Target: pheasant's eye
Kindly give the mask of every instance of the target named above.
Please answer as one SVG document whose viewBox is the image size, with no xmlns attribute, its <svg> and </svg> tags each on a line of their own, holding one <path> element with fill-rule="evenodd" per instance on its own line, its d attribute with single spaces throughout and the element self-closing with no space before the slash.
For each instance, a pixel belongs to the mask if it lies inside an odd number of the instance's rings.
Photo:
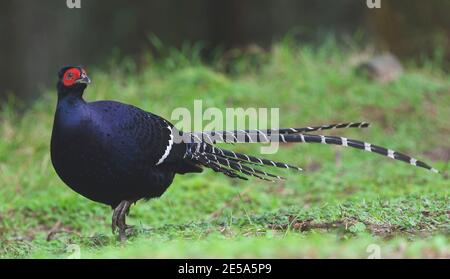
<svg viewBox="0 0 450 279">
<path fill-rule="evenodd" d="M 67 78 L 68 80 L 72 80 L 73 76 L 73 73 L 69 73 L 67 76 Z"/>
</svg>

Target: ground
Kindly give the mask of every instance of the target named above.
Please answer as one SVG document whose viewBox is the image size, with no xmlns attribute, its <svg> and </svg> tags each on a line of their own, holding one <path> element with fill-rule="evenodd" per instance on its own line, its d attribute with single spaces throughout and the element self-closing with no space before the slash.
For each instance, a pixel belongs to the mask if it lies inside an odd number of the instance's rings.
<svg viewBox="0 0 450 279">
<path fill-rule="evenodd" d="M 70 190 L 57 176 L 50 161 L 49 146 L 56 93 L 52 88 L 41 97 L 28 105 L 12 100 L 1 107 L 0 175 L 0 258 L 136 258 L 178 258 L 182 257 L 259 258 L 410 257 L 450 257 L 449 214 L 449 180 L 448 175 L 450 151 L 448 120 L 450 116 L 450 76 L 440 69 L 441 61 L 432 59 L 418 66 L 410 61 L 405 63 L 406 72 L 397 80 L 388 84 L 380 84 L 356 73 L 354 64 L 364 53 L 362 48 L 337 44 L 332 39 L 319 46 L 300 45 L 286 38 L 267 52 L 255 47 L 245 52 L 232 52 L 219 55 L 211 64 L 205 65 L 201 62 L 194 47 L 179 51 L 167 51 L 160 60 L 146 55 L 138 64 L 129 59 L 114 61 L 102 71 L 87 64 L 93 82 L 85 94 L 87 100 L 112 99 L 130 103 L 170 119 L 172 110 L 179 107 L 192 108 L 194 99 L 202 99 L 204 107 L 216 107 L 224 110 L 228 107 L 280 107 L 280 126 L 295 127 L 351 121 L 367 121 L 373 123 L 370 129 L 337 131 L 333 133 L 364 140 L 410 154 L 429 163 L 442 172 L 436 174 L 373 154 L 341 147 L 312 144 L 293 144 L 281 147 L 277 154 L 265 157 L 304 167 L 304 174 L 277 171 L 289 179 L 284 183 L 233 180 L 208 170 L 201 174 L 178 176 L 163 197 L 146 202 L 140 201 L 132 209 L 128 221 L 137 228 L 126 243 L 121 243 L 111 233 L 111 208 L 89 201 Z M 234 150 L 256 154 L 260 150 L 254 145 L 226 145 Z"/>
</svg>

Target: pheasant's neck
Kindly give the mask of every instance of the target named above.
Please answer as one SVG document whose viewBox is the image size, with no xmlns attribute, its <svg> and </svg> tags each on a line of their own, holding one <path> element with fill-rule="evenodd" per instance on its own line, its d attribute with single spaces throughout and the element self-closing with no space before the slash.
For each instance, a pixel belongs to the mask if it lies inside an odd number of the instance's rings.
<svg viewBox="0 0 450 279">
<path fill-rule="evenodd" d="M 82 93 L 80 94 L 70 94 L 63 96 L 59 96 L 58 99 L 58 104 L 57 102 L 58 107 L 73 107 L 73 108 L 86 105 L 86 103 L 82 97 Z"/>
<path fill-rule="evenodd" d="M 55 116 L 55 125 L 60 126 L 75 126 L 89 119 L 90 113 L 86 102 L 82 99 L 81 95 L 67 95 L 61 98 L 58 98 L 58 101 Z"/>
</svg>

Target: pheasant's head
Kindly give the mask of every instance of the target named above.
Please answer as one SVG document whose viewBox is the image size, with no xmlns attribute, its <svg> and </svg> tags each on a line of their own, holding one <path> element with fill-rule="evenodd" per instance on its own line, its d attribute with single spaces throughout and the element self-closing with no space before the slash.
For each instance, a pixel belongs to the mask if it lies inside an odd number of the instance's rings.
<svg viewBox="0 0 450 279">
<path fill-rule="evenodd" d="M 63 68 L 59 71 L 58 76 L 59 77 L 57 86 L 59 95 L 65 95 L 74 94 L 81 95 L 91 81 L 83 67 L 79 66 L 68 66 Z"/>
</svg>

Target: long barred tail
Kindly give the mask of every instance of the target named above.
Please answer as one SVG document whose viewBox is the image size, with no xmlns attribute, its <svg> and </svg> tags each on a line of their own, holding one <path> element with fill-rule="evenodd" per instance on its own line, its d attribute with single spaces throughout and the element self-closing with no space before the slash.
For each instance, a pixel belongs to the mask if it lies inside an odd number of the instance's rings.
<svg viewBox="0 0 450 279">
<path fill-rule="evenodd" d="M 270 160 L 219 148 L 205 141 L 192 143 L 188 150 L 187 156 L 193 160 L 204 166 L 234 178 L 247 179 L 247 176 L 253 176 L 260 179 L 272 181 L 277 180 L 284 180 L 284 177 L 269 173 L 258 168 L 267 166 L 302 171 L 301 168 L 284 163 Z M 276 141 L 284 143 L 314 143 L 340 145 L 379 154 L 390 158 L 396 160 L 402 161 L 414 166 L 424 168 L 438 174 L 438 170 L 421 161 L 402 153 L 383 147 L 362 141 L 335 136 L 315 135 L 298 132 L 301 129 L 297 129 L 294 133 L 293 129 L 279 129 L 286 133 L 272 134 L 270 139 L 267 135 L 262 136 L 260 132 L 245 131 L 246 136 L 242 138 L 236 137 L 228 142 L 239 143 L 256 142 L 263 143 L 272 141 Z M 317 130 L 332 129 L 332 125 L 325 126 L 302 128 L 303 129 Z M 344 127 L 363 127 L 369 124 L 363 123 L 357 123 L 358 125 L 351 123 Z M 344 128 L 343 124 L 337 124 L 334 128 Z"/>
<path fill-rule="evenodd" d="M 209 159 L 222 165 L 237 171 L 241 172 L 247 175 L 251 175 L 264 180 L 272 181 L 273 180 L 268 178 L 272 178 L 282 180 L 286 180 L 283 177 L 269 173 L 259 169 L 246 165 L 246 162 L 213 154 L 204 154 Z"/>
<path fill-rule="evenodd" d="M 220 165 L 218 162 L 209 160 L 205 154 L 198 154 L 194 155 L 190 155 L 192 156 L 189 158 L 197 162 L 206 167 L 210 168 L 216 172 L 220 172 L 228 176 L 233 178 L 237 178 L 245 180 L 247 180 L 247 178 L 238 174 L 237 172 L 225 167 Z"/>
<path fill-rule="evenodd" d="M 267 166 L 298 171 L 303 171 L 300 167 L 293 166 L 288 164 L 257 157 L 223 149 L 214 146 L 204 142 L 202 143 L 195 143 L 191 144 L 186 155 L 190 159 L 206 167 L 213 169 L 214 171 L 224 173 L 224 174 L 233 178 L 247 179 L 247 176 L 253 176 L 260 179 L 275 182 L 275 180 L 285 180 L 285 178 L 265 171 L 256 167 L 262 167 Z"/>
<path fill-rule="evenodd" d="M 200 164 L 204 166 L 212 169 L 217 172 L 220 172 L 224 174 L 233 178 L 237 178 L 247 180 L 247 176 L 253 176 L 259 179 L 268 181 L 275 182 L 275 180 L 285 180 L 285 178 L 271 173 L 266 172 L 257 168 L 250 166 L 244 161 L 237 160 L 232 158 L 226 157 L 219 155 L 204 153 L 199 154 L 195 154 L 190 158 L 200 163 Z"/>
<path fill-rule="evenodd" d="M 221 142 L 226 143 L 249 142 L 261 142 L 257 140 L 251 140 L 255 137 L 265 140 L 272 135 L 282 135 L 304 133 L 308 133 L 317 131 L 337 129 L 352 128 L 368 128 L 370 125 L 370 123 L 364 122 L 352 122 L 348 123 L 330 124 L 318 126 L 312 126 L 297 128 L 288 128 L 264 130 L 245 130 L 223 131 L 207 131 L 191 133 L 191 134 L 196 140 L 200 142 L 204 141 L 208 143 L 213 144 Z"/>
<path fill-rule="evenodd" d="M 298 135 L 280 135 L 280 140 L 283 142 L 314 143 L 341 145 L 341 146 L 350 147 L 362 150 L 369 152 L 376 153 L 390 158 L 396 160 L 402 161 L 414 166 L 424 168 L 435 173 L 439 173 L 439 171 L 425 163 L 410 156 L 390 149 L 365 142 L 348 138 L 335 136 L 316 135 L 304 134 L 300 134 Z"/>
</svg>

